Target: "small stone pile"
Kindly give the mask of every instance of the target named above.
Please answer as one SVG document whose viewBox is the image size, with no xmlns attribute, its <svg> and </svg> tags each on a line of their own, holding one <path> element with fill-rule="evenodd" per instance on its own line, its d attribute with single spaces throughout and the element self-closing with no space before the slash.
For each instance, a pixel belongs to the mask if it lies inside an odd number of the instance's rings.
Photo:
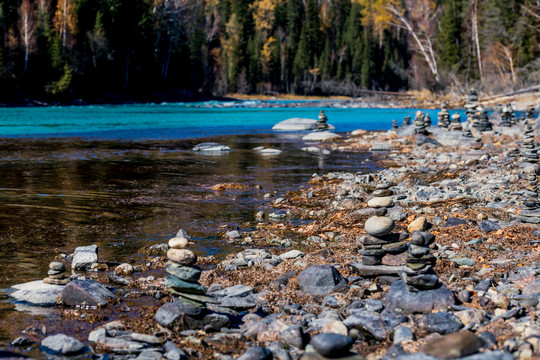
<svg viewBox="0 0 540 360">
<path fill-rule="evenodd" d="M 469 94 L 467 98 L 467 102 L 466 102 L 465 106 L 467 117 L 468 119 L 473 116 L 475 115 L 477 107 L 479 106 L 478 100 L 478 96 L 477 92 L 474 88 L 472 89 L 471 89 Z"/>
<path fill-rule="evenodd" d="M 426 135 L 428 134 L 426 127 L 425 116 L 421 111 L 417 111 L 414 122 L 415 128 L 415 134 Z"/>
<path fill-rule="evenodd" d="M 472 124 L 473 127 L 482 132 L 491 131 L 492 129 L 492 125 L 489 121 L 488 115 L 486 110 L 484 107 L 480 106 L 477 109 L 476 118 L 476 122 L 475 120 Z"/>
<path fill-rule="evenodd" d="M 414 232 L 411 237 L 411 240 L 408 246 L 407 253 L 406 267 L 411 270 L 411 272 L 401 271 L 399 274 L 406 285 L 408 291 L 415 292 L 421 290 L 425 290 L 434 289 L 439 287 L 439 280 L 433 269 L 436 261 L 435 256 L 431 254 L 429 246 L 434 240 L 434 236 L 427 232 Z"/>
<path fill-rule="evenodd" d="M 504 127 L 508 127 L 512 126 L 512 117 L 513 117 L 510 109 L 508 106 L 504 106 L 502 110 L 500 125 L 500 126 Z"/>
<path fill-rule="evenodd" d="M 411 124 L 411 116 L 406 116 L 404 117 L 403 126 L 407 126 Z"/>
<path fill-rule="evenodd" d="M 165 284 L 169 292 L 175 295 L 180 296 L 182 301 L 189 303 L 190 305 L 205 309 L 207 301 L 205 294 L 206 290 L 203 286 L 198 283 L 202 272 L 200 268 L 195 265 L 198 257 L 191 251 L 184 248 L 188 245 L 190 237 L 185 231 L 180 230 L 177 235 L 168 242 L 169 248 L 167 255 L 168 260 L 166 264 L 166 270 L 168 274 L 165 278 Z"/>
<path fill-rule="evenodd" d="M 462 130 L 461 117 L 459 114 L 460 113 L 455 112 L 451 117 L 451 122 L 449 126 L 449 130 L 455 130 L 460 131 Z"/>
<path fill-rule="evenodd" d="M 522 154 L 525 162 L 537 164 L 539 159 L 538 154 L 538 150 L 536 147 L 534 139 L 534 128 L 532 123 L 527 122 L 523 141 L 521 151 Z"/>
<path fill-rule="evenodd" d="M 519 212 L 520 218 L 523 222 L 530 223 L 540 223 L 540 204 L 538 201 L 538 182 L 536 173 L 534 169 L 530 168 L 527 173 L 527 181 L 528 185 L 525 190 L 524 195 L 523 209 Z"/>
<path fill-rule="evenodd" d="M 316 125 L 316 127 L 314 131 L 326 131 L 329 129 L 329 125 L 327 123 L 328 119 L 323 110 L 321 110 L 319 114 L 319 119 Z"/>
<path fill-rule="evenodd" d="M 398 128 L 398 123 L 396 119 L 393 119 L 392 124 L 392 130 L 397 130 Z"/>
<path fill-rule="evenodd" d="M 426 127 L 430 127 L 432 125 L 432 121 L 430 116 L 428 115 L 430 114 L 425 114 L 424 117 L 424 122 Z"/>
<path fill-rule="evenodd" d="M 473 136 L 471 130 L 471 124 L 469 124 L 471 123 L 467 124 L 463 132 L 463 136 L 468 138 L 472 138 Z"/>
<path fill-rule="evenodd" d="M 47 284 L 58 285 L 65 285 L 71 281 L 70 277 L 66 277 L 66 269 L 64 263 L 53 261 L 49 265 L 48 277 L 44 278 L 43 282 Z"/>
<path fill-rule="evenodd" d="M 438 127 L 447 128 L 449 127 L 450 123 L 450 114 L 447 108 L 447 104 L 448 103 L 444 102 L 441 105 L 441 110 L 438 114 Z"/>
<path fill-rule="evenodd" d="M 389 188 L 388 184 L 379 184 L 373 194 L 374 197 L 368 201 L 368 206 L 375 209 L 375 216 L 370 217 L 365 224 L 365 230 L 367 234 L 360 239 L 363 246 L 360 252 L 363 265 L 381 265 L 384 256 L 388 253 L 393 254 L 405 251 L 406 241 L 400 241 L 399 234 L 390 234 L 394 228 L 394 222 L 391 218 L 386 216 L 388 207 L 392 206 L 393 202 L 392 197 L 393 193 Z"/>
<path fill-rule="evenodd" d="M 535 109 L 533 105 L 531 105 L 527 108 L 526 113 L 526 121 L 529 123 L 534 123 L 535 121 L 534 113 Z"/>
</svg>

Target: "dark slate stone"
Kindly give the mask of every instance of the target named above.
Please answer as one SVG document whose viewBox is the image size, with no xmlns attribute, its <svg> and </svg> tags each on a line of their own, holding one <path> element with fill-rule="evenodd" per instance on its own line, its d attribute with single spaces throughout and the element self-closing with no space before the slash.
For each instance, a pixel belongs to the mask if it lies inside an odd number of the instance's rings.
<svg viewBox="0 0 540 360">
<path fill-rule="evenodd" d="M 364 310 L 360 310 L 355 312 L 343 321 L 343 324 L 350 328 L 358 329 L 365 335 L 371 338 L 378 340 L 385 340 L 389 334 L 389 330 L 391 330 L 387 324 L 383 320 L 380 315 L 380 314 Z"/>
<path fill-rule="evenodd" d="M 273 356 L 272 352 L 268 349 L 264 347 L 254 347 L 247 349 L 247 350 L 244 354 L 237 358 L 237 360 L 272 360 Z"/>
<path fill-rule="evenodd" d="M 335 358 L 340 357 L 348 353 L 353 344 L 353 341 L 351 337 L 340 334 L 330 333 L 324 333 L 314 336 L 311 340 L 311 344 L 315 349 L 318 352 L 323 355 L 331 358 Z"/>
<path fill-rule="evenodd" d="M 198 319 L 187 316 L 185 319 L 185 324 L 183 324 L 182 330 L 196 330 L 201 329 L 208 333 L 211 332 L 218 332 L 223 328 L 230 327 L 230 322 L 229 318 L 225 315 L 216 313 L 210 313 L 206 315 L 201 319 Z"/>
<path fill-rule="evenodd" d="M 454 293 L 443 285 L 436 289 L 419 291 L 417 292 L 409 292 L 401 279 L 393 282 L 385 300 L 385 309 L 390 312 L 402 312 L 406 314 L 419 313 L 428 313 L 435 309 L 444 309 L 455 304 L 455 300 Z"/>
<path fill-rule="evenodd" d="M 198 317 L 203 316 L 204 308 L 191 305 L 181 301 L 177 299 L 177 301 L 167 303 L 161 306 L 155 314 L 154 318 L 158 324 L 167 328 L 171 327 L 182 318 L 182 316 L 186 315 L 194 317 Z"/>
<path fill-rule="evenodd" d="M 492 279 L 490 278 L 485 278 L 476 285 L 475 290 L 479 291 L 483 291 L 485 292 L 490 288 L 492 283 Z"/>
<path fill-rule="evenodd" d="M 449 218 L 445 224 L 444 227 L 451 227 L 461 225 L 466 225 L 467 223 L 466 221 L 455 217 L 449 217 Z"/>
<path fill-rule="evenodd" d="M 104 286 L 95 280 L 88 279 L 86 280 L 77 280 L 69 282 L 62 291 L 61 296 L 63 303 L 69 306 L 75 306 L 83 304 L 93 306 L 103 306 L 107 304 L 107 300 L 116 297 L 113 293 Z"/>
<path fill-rule="evenodd" d="M 417 135 L 416 138 L 416 143 L 419 147 L 420 146 L 424 144 L 431 144 L 437 146 L 441 146 L 441 143 L 436 140 L 436 139 L 423 135 Z"/>
<path fill-rule="evenodd" d="M 347 289 L 347 284 L 346 279 L 339 273 L 337 269 L 329 265 L 315 265 L 307 268 L 300 273 L 297 278 L 300 288 L 309 295 L 326 295 L 339 289 Z"/>
<path fill-rule="evenodd" d="M 497 223 L 487 220 L 483 220 L 485 221 L 480 222 L 479 226 L 479 230 L 485 232 L 489 232 L 496 231 L 501 229 L 500 225 L 497 224 Z"/>
<path fill-rule="evenodd" d="M 435 313 L 427 314 L 418 319 L 418 323 L 419 327 L 427 331 L 432 332 L 436 332 L 440 334 L 448 334 L 453 333 L 461 329 L 463 325 L 456 316 L 451 313 L 445 312 L 439 312 Z"/>
</svg>

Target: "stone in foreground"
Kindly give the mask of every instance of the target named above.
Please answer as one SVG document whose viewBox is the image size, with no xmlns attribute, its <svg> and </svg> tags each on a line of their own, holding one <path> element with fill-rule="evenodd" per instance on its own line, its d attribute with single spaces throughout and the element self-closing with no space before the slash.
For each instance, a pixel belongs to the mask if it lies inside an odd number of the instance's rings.
<svg viewBox="0 0 540 360">
<path fill-rule="evenodd" d="M 87 351 L 88 349 L 83 343 L 76 339 L 63 334 L 57 334 L 46 338 L 42 341 L 40 349 L 44 352 L 53 355 L 75 355 L 80 354 Z"/>
<path fill-rule="evenodd" d="M 299 274 L 297 279 L 300 287 L 303 291 L 310 295 L 325 295 L 338 290 L 342 287 L 347 288 L 347 280 L 339 273 L 337 269 L 329 265 L 315 265 L 305 269 Z"/>
<path fill-rule="evenodd" d="M 17 291 L 15 291 L 9 295 L 16 301 L 21 302 L 32 306 L 47 307 L 51 307 L 55 305 L 58 297 L 64 288 L 64 286 L 46 284 L 41 280 L 15 285 L 11 288 Z"/>
<path fill-rule="evenodd" d="M 385 300 L 385 310 L 393 312 L 401 312 L 405 314 L 422 313 L 429 313 L 436 309 L 445 309 L 455 304 L 455 300 L 454 293 L 443 285 L 436 289 L 426 290 L 415 292 L 409 292 L 401 279 L 393 282 Z"/>
<path fill-rule="evenodd" d="M 342 138 L 342 136 L 328 131 L 321 131 L 319 132 L 313 132 L 307 135 L 302 138 L 303 141 L 326 141 L 331 140 L 338 139 Z"/>
<path fill-rule="evenodd" d="M 339 357 L 347 354 L 352 346 L 354 341 L 348 336 L 338 334 L 328 333 L 325 334 L 320 334 L 313 337 L 311 341 L 311 345 L 321 354 L 328 357 Z"/>
<path fill-rule="evenodd" d="M 423 351 L 425 354 L 444 359 L 453 359 L 458 358 L 476 353 L 482 346 L 483 342 L 479 337 L 467 330 L 464 330 L 444 336 L 431 341 L 424 346 Z"/>
<path fill-rule="evenodd" d="M 272 130 L 279 131 L 301 131 L 312 130 L 316 129 L 318 120 L 313 119 L 299 118 L 291 118 L 280 122 L 273 126 Z M 336 129 L 332 125 L 328 124 L 329 129 Z"/>
<path fill-rule="evenodd" d="M 116 297 L 113 293 L 100 283 L 94 280 L 86 279 L 88 280 L 78 280 L 72 281 L 67 285 L 64 288 L 61 295 L 63 303 L 69 306 L 85 305 L 94 306 L 103 306 L 107 305 L 107 300 Z"/>
<path fill-rule="evenodd" d="M 84 271 L 89 269 L 93 264 L 98 262 L 98 246 L 94 245 L 87 246 L 77 247 L 74 252 L 71 266 L 74 270 Z"/>
</svg>

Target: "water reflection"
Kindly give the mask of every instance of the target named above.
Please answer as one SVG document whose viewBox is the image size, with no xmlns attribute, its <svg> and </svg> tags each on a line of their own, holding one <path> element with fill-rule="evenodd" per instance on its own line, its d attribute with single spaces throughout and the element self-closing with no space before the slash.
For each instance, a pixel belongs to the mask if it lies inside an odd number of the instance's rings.
<svg viewBox="0 0 540 360">
<path fill-rule="evenodd" d="M 314 172 L 339 171 L 360 171 L 372 165 L 363 154 L 334 153 L 329 155 L 312 154 L 300 150 L 303 144 L 289 135 L 252 135 L 204 139 L 224 143 L 234 150 L 221 156 L 206 156 L 189 151 L 196 143 L 192 140 L 131 142 L 127 141 L 43 140 L 0 140 L 0 263 L 3 275 L 0 279 L 0 290 L 21 282 L 44 278 L 51 258 L 60 253 L 70 254 L 76 246 L 96 244 L 100 247 L 100 258 L 120 262 L 126 261 L 144 245 L 164 242 L 183 226 L 197 239 L 196 251 L 201 254 L 221 255 L 232 250 L 231 246 L 219 239 L 218 234 L 224 225 L 245 226 L 263 204 L 263 195 L 268 192 L 282 193 L 305 182 Z M 235 182 L 249 185 L 247 190 L 217 192 L 210 189 L 213 184 Z M 262 156 L 252 149 L 260 145 L 277 148 L 283 151 L 279 156 Z"/>
</svg>

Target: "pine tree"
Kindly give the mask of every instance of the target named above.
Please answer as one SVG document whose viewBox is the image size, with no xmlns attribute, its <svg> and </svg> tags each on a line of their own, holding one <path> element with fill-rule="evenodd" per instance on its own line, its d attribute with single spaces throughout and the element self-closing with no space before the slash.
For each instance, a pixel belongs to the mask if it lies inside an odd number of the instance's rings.
<svg viewBox="0 0 540 360">
<path fill-rule="evenodd" d="M 462 39 L 463 7 L 462 0 L 451 0 L 444 5 L 441 17 L 440 28 L 437 37 L 437 51 L 439 58 L 439 63 L 447 69 L 451 69 L 461 62 L 462 58 Z"/>
</svg>

